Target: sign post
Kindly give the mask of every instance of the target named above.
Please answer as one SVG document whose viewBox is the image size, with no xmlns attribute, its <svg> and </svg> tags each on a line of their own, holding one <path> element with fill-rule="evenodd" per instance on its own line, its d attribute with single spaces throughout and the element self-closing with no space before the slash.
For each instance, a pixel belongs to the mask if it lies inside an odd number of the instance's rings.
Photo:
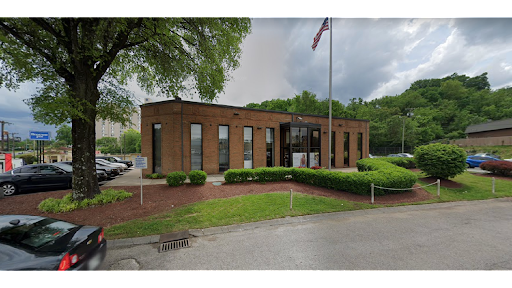
<svg viewBox="0 0 512 288">
<path fill-rule="evenodd" d="M 36 156 L 37 154 L 38 163 L 43 163 L 44 161 L 44 141 L 49 141 L 51 140 L 51 136 L 49 131 L 29 131 L 29 140 L 33 140 L 36 141 L 37 145 Z"/>
<path fill-rule="evenodd" d="M 136 156 L 135 161 L 134 168 L 136 169 L 140 169 L 140 175 L 141 193 L 141 206 L 143 203 L 143 194 L 142 175 L 142 169 L 147 169 L 147 157 Z"/>
</svg>

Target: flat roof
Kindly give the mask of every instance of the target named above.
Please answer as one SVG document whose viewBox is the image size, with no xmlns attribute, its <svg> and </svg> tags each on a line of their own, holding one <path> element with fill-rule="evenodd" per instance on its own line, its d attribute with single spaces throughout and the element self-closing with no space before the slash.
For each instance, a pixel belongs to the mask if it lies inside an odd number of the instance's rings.
<svg viewBox="0 0 512 288">
<path fill-rule="evenodd" d="M 198 102 L 182 100 L 165 100 L 167 101 L 152 102 L 139 105 L 141 107 L 157 105 L 171 103 L 179 103 L 192 104 L 210 106 L 215 106 L 225 108 L 239 109 L 253 111 L 258 111 L 269 112 L 289 114 L 298 114 L 306 116 L 329 118 L 329 116 L 312 114 L 308 114 L 297 112 L 280 111 L 252 108 L 225 105 L 221 104 L 214 104 L 210 103 Z M 370 120 L 362 119 L 348 118 L 338 117 L 332 116 L 333 119 L 340 119 L 356 121 L 370 122 Z"/>
<path fill-rule="evenodd" d="M 508 129 L 512 128 L 512 118 L 508 118 L 510 119 L 499 120 L 497 121 L 493 121 L 485 123 L 473 125 L 468 126 L 465 131 L 466 134 L 482 132 L 499 130 L 504 129 Z"/>
</svg>

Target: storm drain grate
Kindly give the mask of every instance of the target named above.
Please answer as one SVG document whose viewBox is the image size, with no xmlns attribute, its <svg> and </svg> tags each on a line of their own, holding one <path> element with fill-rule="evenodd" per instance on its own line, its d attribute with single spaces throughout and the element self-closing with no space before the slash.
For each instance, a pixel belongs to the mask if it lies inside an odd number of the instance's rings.
<svg viewBox="0 0 512 288">
<path fill-rule="evenodd" d="M 190 244 L 189 239 L 180 239 L 182 240 L 178 240 L 169 242 L 161 243 L 159 248 L 159 252 L 164 252 L 183 248 L 190 247 Z"/>
<path fill-rule="evenodd" d="M 190 247 L 189 236 L 189 235 L 188 231 L 179 231 L 181 232 L 177 232 L 166 234 L 164 234 L 160 235 L 160 241 L 159 252 L 164 252 L 183 248 Z"/>
</svg>

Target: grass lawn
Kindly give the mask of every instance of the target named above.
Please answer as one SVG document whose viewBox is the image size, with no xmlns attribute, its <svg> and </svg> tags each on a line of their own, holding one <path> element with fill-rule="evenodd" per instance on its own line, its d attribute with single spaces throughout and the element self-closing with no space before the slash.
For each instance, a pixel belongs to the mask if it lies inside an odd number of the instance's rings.
<svg viewBox="0 0 512 288">
<path fill-rule="evenodd" d="M 277 192 L 257 195 L 240 196 L 226 199 L 215 199 L 191 204 L 176 208 L 171 212 L 125 222 L 105 229 L 105 238 L 111 239 L 137 237 L 167 233 L 186 230 L 253 222 L 286 217 L 287 216 L 297 216 L 324 213 L 376 208 L 384 206 L 360 203 L 298 193 L 293 193 L 293 209 L 289 210 L 290 202 L 290 192 Z"/>
<path fill-rule="evenodd" d="M 263 194 L 242 196 L 225 199 L 215 199 L 191 204 L 174 209 L 170 212 L 130 221 L 110 227 L 105 229 L 105 238 L 112 239 L 138 237 L 174 232 L 179 231 L 254 222 L 291 216 L 295 216 L 386 207 L 382 205 L 374 205 L 296 193 L 293 194 L 293 210 L 289 209 L 290 202 L 289 191 Z M 421 202 L 386 206 L 411 205 L 456 201 L 481 200 L 502 197 L 512 197 L 512 182 L 496 179 L 495 186 L 495 194 L 492 193 L 492 179 L 473 175 L 467 172 L 450 180 L 463 184 L 463 188 L 455 189 L 441 188 L 440 197 Z M 424 189 L 437 197 L 437 186 L 433 185 Z M 425 177 L 422 173 L 418 171 L 418 177 Z M 420 185 L 431 184 L 418 181 Z"/>
<path fill-rule="evenodd" d="M 463 184 L 463 188 L 451 189 L 441 187 L 440 192 L 440 198 L 434 199 L 426 202 L 437 202 L 460 201 L 482 200 L 487 199 L 505 197 L 512 197 L 512 182 L 510 181 L 495 179 L 495 194 L 492 193 L 492 178 L 486 177 L 476 176 L 470 173 L 466 172 L 465 173 L 457 176 L 450 180 Z M 425 190 L 436 196 L 437 196 L 437 185 L 425 187 Z M 419 177 L 424 177 L 424 173 L 418 172 Z M 429 184 L 421 181 L 417 181 L 421 185 Z"/>
</svg>

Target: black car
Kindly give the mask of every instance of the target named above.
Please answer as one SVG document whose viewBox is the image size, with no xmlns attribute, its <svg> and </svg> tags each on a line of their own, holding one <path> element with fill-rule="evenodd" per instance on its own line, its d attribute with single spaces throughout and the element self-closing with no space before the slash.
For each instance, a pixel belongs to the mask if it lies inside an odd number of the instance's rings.
<svg viewBox="0 0 512 288">
<path fill-rule="evenodd" d="M 72 170 L 70 166 L 57 163 L 53 163 L 49 164 L 38 164 L 22 166 L 10 171 L 6 172 L 0 174 L 0 186 L 2 189 L 5 196 L 9 196 L 27 190 L 47 190 L 53 188 L 71 188 L 72 184 Z"/>
<path fill-rule="evenodd" d="M 102 227 L 78 225 L 56 219 L 38 216 L 22 215 L 0 215 L 0 270 L 94 270 L 98 269 L 105 257 L 107 244 Z"/>
</svg>

